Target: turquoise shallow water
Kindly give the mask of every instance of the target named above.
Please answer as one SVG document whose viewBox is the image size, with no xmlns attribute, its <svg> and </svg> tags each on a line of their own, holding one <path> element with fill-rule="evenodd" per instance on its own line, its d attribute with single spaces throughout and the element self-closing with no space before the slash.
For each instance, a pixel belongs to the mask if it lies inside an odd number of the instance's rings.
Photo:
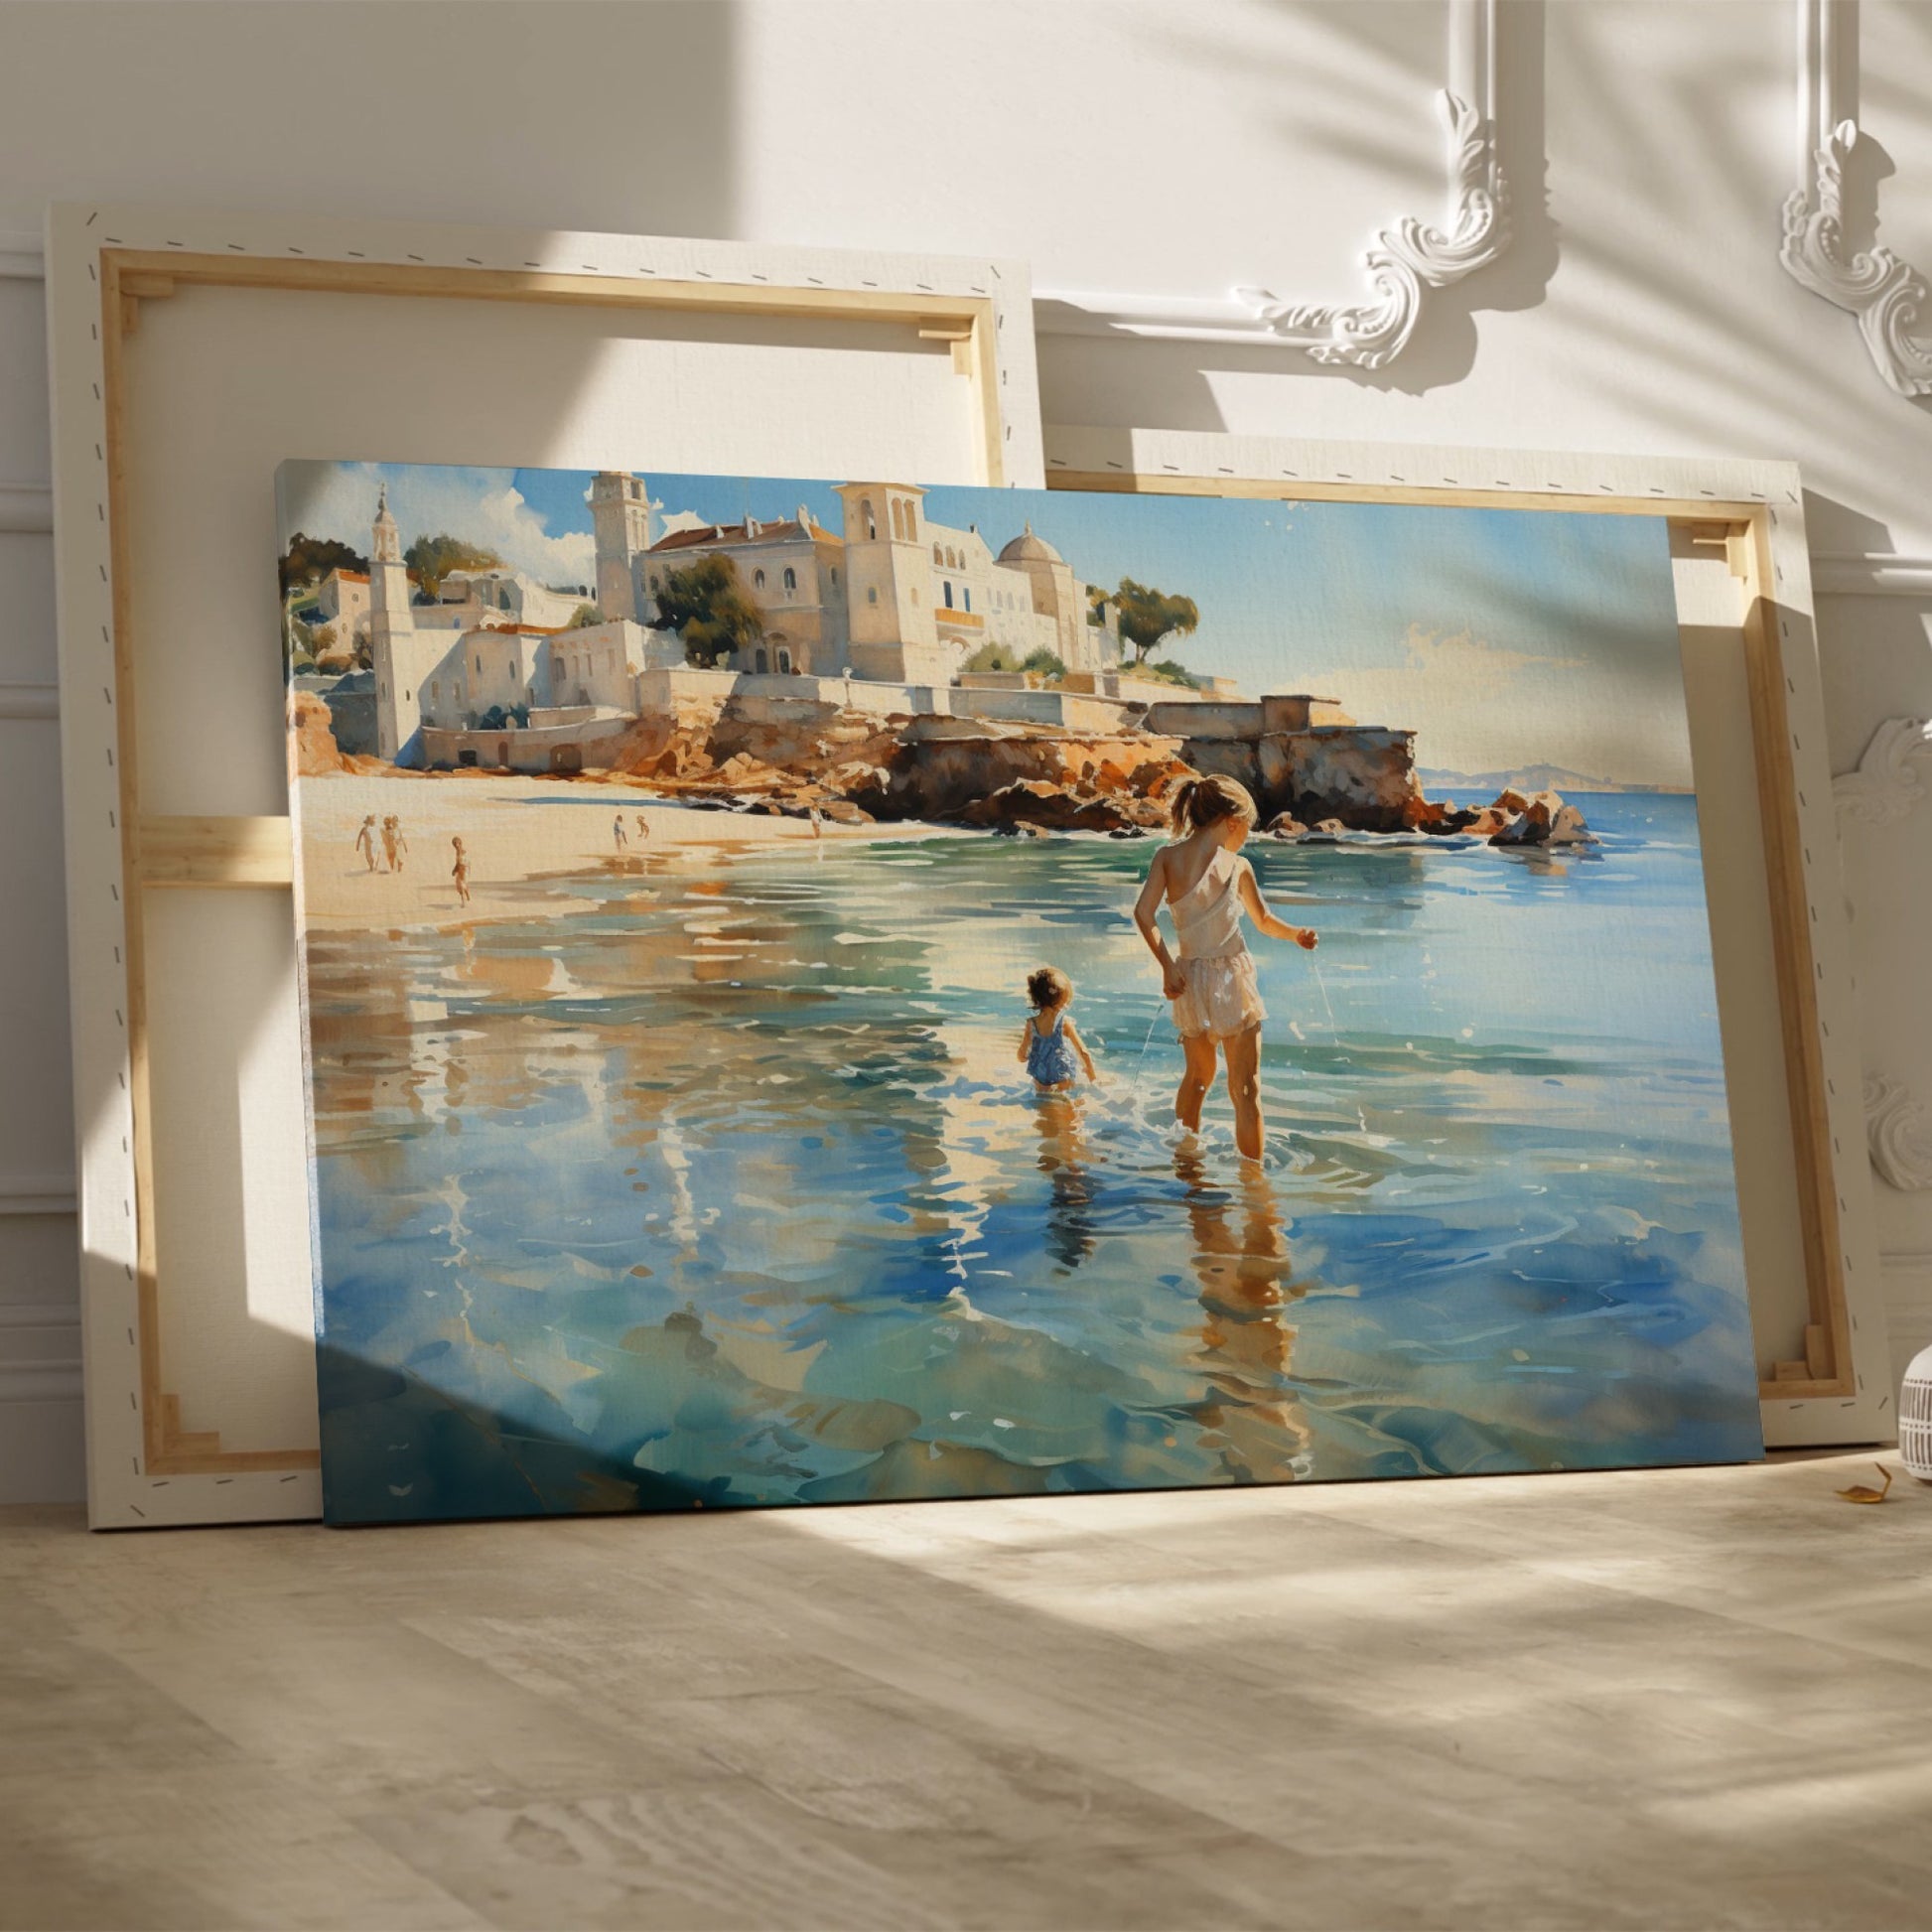
<svg viewBox="0 0 1932 1932">
<path fill-rule="evenodd" d="M 1248 846 L 1268 896 L 1323 938 L 1315 956 L 1259 939 L 1269 1141 L 1259 1173 L 1237 1161 L 1222 1093 L 1196 1141 L 1169 1125 L 1180 1053 L 1128 910 L 1153 847 L 1091 839 L 831 844 L 576 883 L 583 908 L 446 932 L 311 936 L 308 952 L 319 1211 L 326 1507 L 336 1521 L 838 1500 L 1740 1459 L 1760 1446 L 1693 801 L 1642 795 L 1582 800 L 1604 844 L 1566 860 L 1448 845 Z M 1047 961 L 1067 970 L 1104 1081 L 1070 1101 L 1035 1097 L 1016 1060 L 1027 969 Z"/>
</svg>

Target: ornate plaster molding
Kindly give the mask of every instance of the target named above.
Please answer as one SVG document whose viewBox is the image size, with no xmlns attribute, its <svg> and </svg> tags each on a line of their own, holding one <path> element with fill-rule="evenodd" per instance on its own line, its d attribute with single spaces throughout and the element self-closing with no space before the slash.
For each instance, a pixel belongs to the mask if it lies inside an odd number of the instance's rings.
<svg viewBox="0 0 1932 1932">
<path fill-rule="evenodd" d="M 1899 1191 L 1932 1191 L 1932 1115 L 1901 1083 L 1876 1074 L 1865 1075 L 1862 1095 L 1865 1115 L 1867 1142 L 1872 1166 L 1880 1177 Z"/>
<path fill-rule="evenodd" d="M 1856 769 L 1834 779 L 1834 800 L 1842 818 L 1879 826 L 1901 819 L 1928 795 L 1919 767 L 1932 761 L 1932 725 L 1920 719 L 1890 719 L 1877 728 Z"/>
<path fill-rule="evenodd" d="M 1402 353 L 1413 338 L 1432 294 L 1499 259 L 1511 240 L 1508 186 L 1499 162 L 1495 123 L 1495 29 L 1498 0 L 1450 0 L 1449 84 L 1435 98 L 1448 140 L 1448 205 L 1441 226 L 1408 215 L 1374 236 L 1361 258 L 1375 295 L 1357 303 L 1286 302 L 1264 289 L 1237 286 L 1224 298 L 1169 298 L 1039 291 L 1035 326 L 1048 334 L 1124 334 L 1142 338 L 1269 345 L 1299 349 L 1317 363 L 1379 369 Z"/>
<path fill-rule="evenodd" d="M 1878 827 L 1903 820 L 1929 795 L 1923 772 L 1932 762 L 1932 724 L 1911 717 L 1886 720 L 1873 734 L 1856 769 L 1834 779 L 1834 798 L 1841 820 Z M 1932 1115 L 1901 1082 L 1867 1071 L 1862 1089 L 1868 1152 L 1873 1169 L 1887 1184 L 1902 1191 L 1932 1190 Z"/>
<path fill-rule="evenodd" d="M 1797 0 L 1799 45 L 1799 185 L 1784 205 L 1780 261 L 1802 286 L 1855 316 L 1879 376 L 1900 396 L 1932 394 L 1932 338 L 1920 332 L 1932 304 L 1925 275 L 1887 248 L 1849 249 L 1846 240 L 1846 165 L 1857 144 L 1858 0 Z"/>
</svg>

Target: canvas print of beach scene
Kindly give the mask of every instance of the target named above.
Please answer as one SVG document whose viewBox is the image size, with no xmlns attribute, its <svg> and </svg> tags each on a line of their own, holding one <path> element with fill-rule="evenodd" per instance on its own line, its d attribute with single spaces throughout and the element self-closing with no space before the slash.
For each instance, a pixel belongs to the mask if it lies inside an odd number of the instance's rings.
<svg viewBox="0 0 1932 1932">
<path fill-rule="evenodd" d="M 295 462 L 277 478 L 311 1128 L 325 1511 L 338 1522 L 1023 1494 L 1737 1460 L 1762 1452 L 1666 526 L 1645 517 L 700 477 Z"/>
</svg>

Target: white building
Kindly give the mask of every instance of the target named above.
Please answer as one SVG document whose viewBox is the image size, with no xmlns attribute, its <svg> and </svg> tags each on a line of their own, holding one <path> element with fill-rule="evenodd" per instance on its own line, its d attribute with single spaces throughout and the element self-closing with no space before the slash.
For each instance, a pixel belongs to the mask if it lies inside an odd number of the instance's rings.
<svg viewBox="0 0 1932 1932">
<path fill-rule="evenodd" d="M 326 627 L 332 631 L 331 653 L 346 656 L 368 638 L 371 592 L 369 574 L 335 567 L 315 586 L 312 608 L 298 612 L 316 632 Z"/>
<path fill-rule="evenodd" d="M 816 524 L 803 504 L 792 518 L 766 522 L 748 516 L 743 523 L 674 531 L 658 539 L 632 566 L 642 615 L 656 617 L 655 599 L 666 571 L 711 554 L 728 555 L 764 618 L 764 639 L 738 668 L 753 672 L 839 675 L 849 666 L 845 541 Z M 604 560 L 600 554 L 600 583 L 605 579 Z"/>
<path fill-rule="evenodd" d="M 369 624 L 375 684 L 378 757 L 406 766 L 422 762 L 421 732 L 425 725 L 447 731 L 475 731 L 499 712 L 538 725 L 620 720 L 637 715 L 637 675 L 682 655 L 681 644 L 625 618 L 573 627 L 568 621 L 586 600 L 545 590 L 513 570 L 452 572 L 435 604 L 416 605 L 384 489 L 372 528 Z M 527 613 L 556 621 L 529 621 Z"/>
<path fill-rule="evenodd" d="M 790 519 L 700 526 L 652 537 L 658 508 L 641 478 L 602 472 L 588 492 L 596 534 L 599 607 L 604 616 L 651 623 L 665 572 L 711 554 L 728 555 L 764 619 L 765 634 L 739 671 L 860 677 L 884 682 L 945 685 L 983 645 L 998 644 L 1018 661 L 1038 650 L 1050 651 L 1069 672 L 1097 673 L 1119 664 L 1119 638 L 1112 622 L 1089 623 L 1089 587 L 1030 525 L 996 556 L 975 525 L 964 529 L 927 522 L 919 486 L 876 482 L 841 485 L 843 534 L 820 527 L 803 504 Z"/>
<path fill-rule="evenodd" d="M 433 603 L 414 602 L 397 527 L 382 492 L 372 531 L 367 622 L 374 665 L 378 756 L 405 766 L 423 761 L 421 732 L 500 731 L 508 719 L 524 730 L 606 725 L 639 715 L 639 677 L 684 664 L 677 635 L 651 625 L 666 572 L 708 555 L 727 555 L 763 617 L 763 636 L 733 669 L 742 674 L 858 679 L 890 686 L 944 690 L 980 648 L 996 643 L 1018 660 L 1043 649 L 1083 681 L 1115 670 L 1121 654 L 1116 627 L 1089 622 L 1090 588 L 1030 525 L 995 555 L 979 531 L 929 523 L 918 485 L 859 482 L 839 486 L 844 535 L 823 528 L 802 504 L 791 519 L 703 526 L 654 536 L 656 509 L 641 478 L 601 472 L 588 494 L 595 530 L 600 623 L 573 626 L 584 598 L 547 589 L 508 567 L 449 572 Z"/>
<path fill-rule="evenodd" d="M 570 623 L 580 608 L 592 602 L 588 589 L 558 591 L 541 586 L 522 574 L 502 566 L 484 569 L 449 571 L 441 580 L 437 601 L 429 610 L 430 622 L 458 628 L 500 620 L 545 628 L 560 628 Z"/>
</svg>

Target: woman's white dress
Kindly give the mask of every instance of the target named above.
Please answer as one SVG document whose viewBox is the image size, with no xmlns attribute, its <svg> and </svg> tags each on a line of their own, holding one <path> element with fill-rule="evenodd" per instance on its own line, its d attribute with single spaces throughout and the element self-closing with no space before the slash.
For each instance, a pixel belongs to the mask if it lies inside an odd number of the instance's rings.
<svg viewBox="0 0 1932 1932">
<path fill-rule="evenodd" d="M 1176 929 L 1178 963 L 1185 985 L 1173 1004 L 1176 1028 L 1182 1039 L 1204 1034 L 1221 1040 L 1261 1025 L 1267 1014 L 1259 994 L 1255 966 L 1240 927 L 1242 908 L 1236 888 L 1239 862 L 1225 847 L 1217 850 L 1193 888 L 1169 903 Z"/>
</svg>

